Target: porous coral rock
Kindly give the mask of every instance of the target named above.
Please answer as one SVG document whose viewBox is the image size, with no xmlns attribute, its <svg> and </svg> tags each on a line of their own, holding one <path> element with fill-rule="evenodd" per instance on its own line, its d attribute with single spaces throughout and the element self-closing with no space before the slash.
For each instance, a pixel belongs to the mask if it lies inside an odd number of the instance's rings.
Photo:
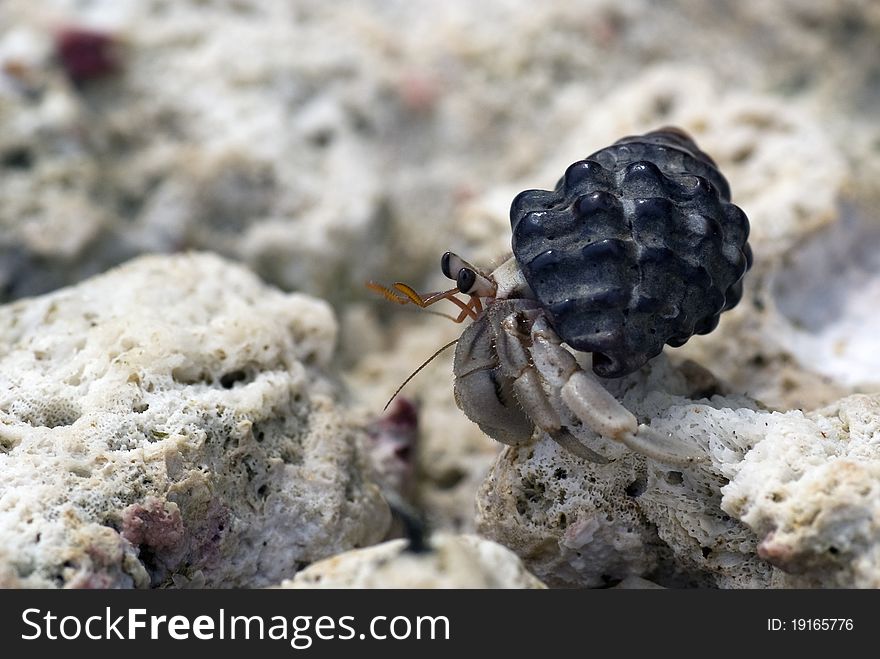
<svg viewBox="0 0 880 659">
<path fill-rule="evenodd" d="M 600 438 L 572 419 L 565 420 L 580 439 L 612 460 L 604 465 L 582 461 L 545 438 L 525 447 L 505 447 L 478 495 L 478 528 L 481 533 L 515 550 L 537 576 L 552 586 L 610 586 L 629 576 L 642 576 L 665 585 L 721 585 L 762 583 L 760 562 L 753 554 L 756 541 L 748 528 L 719 509 L 723 479 L 714 463 L 685 470 L 660 466 L 614 442 Z M 698 368 L 673 368 L 662 353 L 641 370 L 621 379 L 603 381 L 641 421 L 648 420 L 662 432 L 685 435 L 701 448 L 709 443 L 705 433 L 711 412 L 723 413 L 724 408 L 749 408 L 755 405 L 746 399 L 712 395 L 715 384 Z M 742 453 L 735 433 L 719 459 L 732 462 Z M 696 404 L 690 398 L 713 397 Z M 735 548 L 729 556 L 727 543 Z"/>
<path fill-rule="evenodd" d="M 659 431 L 682 439 L 704 454 L 705 461 L 686 468 L 665 466 L 614 446 L 580 428 L 579 435 L 592 441 L 614 460 L 606 466 L 580 461 L 545 439 L 526 447 L 504 448 L 479 494 L 479 531 L 515 550 L 537 576 L 551 585 L 596 587 L 638 575 L 665 585 L 736 587 L 802 586 L 877 587 L 880 583 L 880 533 L 876 480 L 880 458 L 880 403 L 877 396 L 852 396 L 815 413 L 767 411 L 743 396 L 701 398 L 695 382 L 661 356 L 633 375 L 606 384 L 638 416 Z"/>
<path fill-rule="evenodd" d="M 544 584 L 525 569 L 521 560 L 510 550 L 496 543 L 471 535 L 441 534 L 431 536 L 428 550 L 416 553 L 408 550 L 408 541 L 403 539 L 394 540 L 364 549 L 353 550 L 316 563 L 297 574 L 293 579 L 284 581 L 280 587 L 297 589 L 310 588 L 545 588 Z"/>
<path fill-rule="evenodd" d="M 880 587 L 880 420 L 880 395 L 852 395 L 803 418 L 796 432 L 770 431 L 737 466 L 735 475 L 723 489 L 722 507 L 752 528 L 760 540 L 757 550 L 760 557 L 783 570 L 777 576 L 778 584 L 790 587 Z"/>
<path fill-rule="evenodd" d="M 269 288 L 246 270 L 212 255 L 190 254 L 173 257 L 144 257 L 76 286 L 0 308 L 0 582 L 6 586 L 154 586 L 194 575 L 206 586 L 256 586 L 276 583 L 305 564 L 345 550 L 380 541 L 389 525 L 389 510 L 372 478 L 355 429 L 348 424 L 335 401 L 337 390 L 323 372 L 334 351 L 336 324 L 328 305 L 318 300 Z"/>
</svg>

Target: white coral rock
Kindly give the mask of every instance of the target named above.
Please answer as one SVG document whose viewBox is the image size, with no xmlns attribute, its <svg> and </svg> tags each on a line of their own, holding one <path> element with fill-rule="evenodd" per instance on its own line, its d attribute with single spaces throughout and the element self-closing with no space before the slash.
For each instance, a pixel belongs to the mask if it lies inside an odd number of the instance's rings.
<svg viewBox="0 0 880 659">
<path fill-rule="evenodd" d="M 804 587 L 815 586 L 880 588 L 880 396 L 853 395 L 804 418 L 798 433 L 768 432 L 765 439 L 746 455 L 731 482 L 723 488 L 722 507 L 751 526 L 761 539 L 758 552 L 761 557 L 785 571 L 780 585 Z"/>
<path fill-rule="evenodd" d="M 723 587 L 810 586 L 879 587 L 880 581 L 880 403 L 877 396 L 851 396 L 826 409 L 806 415 L 798 410 L 783 413 L 761 410 L 749 398 L 716 396 L 701 400 L 696 382 L 659 357 L 637 374 L 607 384 L 629 408 L 659 431 L 679 438 L 703 451 L 707 461 L 687 469 L 665 466 L 620 449 L 604 448 L 615 460 L 606 466 L 580 461 L 545 439 L 525 448 L 505 448 L 479 494 L 479 527 L 482 533 L 514 549 L 538 577 L 551 585 L 602 586 L 633 576 L 646 577 L 664 585 L 705 585 Z"/>
<path fill-rule="evenodd" d="M 747 527 L 720 510 L 720 487 L 727 482 L 718 470 L 742 457 L 735 434 L 716 447 L 710 433 L 720 420 L 715 417 L 752 404 L 747 400 L 713 396 L 711 400 L 693 401 L 716 386 L 706 372 L 692 367 L 675 370 L 663 354 L 635 374 L 605 383 L 641 420 L 648 420 L 661 431 L 683 436 L 708 452 L 711 441 L 716 462 L 688 470 L 659 466 L 566 420 L 581 439 L 613 460 L 605 465 L 584 462 L 544 438 L 529 446 L 503 450 L 478 496 L 478 529 L 487 536 L 514 549 L 536 575 L 550 585 L 596 587 L 610 585 L 631 576 L 644 576 L 665 585 L 728 585 L 745 582 L 751 586 L 760 561 L 753 553 L 757 542 Z"/>
<path fill-rule="evenodd" d="M 389 523 L 389 510 L 372 480 L 354 429 L 347 424 L 334 401 L 335 389 L 322 373 L 334 350 L 336 323 L 328 306 L 321 301 L 268 288 L 246 269 L 210 255 L 190 254 L 172 257 L 145 257 L 74 287 L 0 308 L 0 583 L 7 586 L 147 586 L 195 576 L 207 586 L 255 586 L 275 583 L 305 564 L 354 547 L 381 541 Z"/>
<path fill-rule="evenodd" d="M 496 543 L 471 535 L 454 535 L 441 533 L 432 536 L 429 550 L 416 553 L 407 550 L 408 542 L 402 539 L 394 540 L 369 548 L 350 551 L 313 564 L 282 584 L 284 588 L 545 588 L 543 583 L 525 569 L 521 560 L 510 550 Z"/>
</svg>

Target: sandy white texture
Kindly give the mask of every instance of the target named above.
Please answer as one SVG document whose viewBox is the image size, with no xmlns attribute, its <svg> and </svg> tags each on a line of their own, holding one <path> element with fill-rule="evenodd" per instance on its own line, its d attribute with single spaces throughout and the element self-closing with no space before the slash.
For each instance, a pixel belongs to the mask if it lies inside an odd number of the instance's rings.
<svg viewBox="0 0 880 659">
<path fill-rule="evenodd" d="M 431 550 L 415 554 L 407 550 L 408 542 L 402 539 L 394 540 L 364 549 L 353 550 L 313 564 L 282 584 L 283 588 L 533 588 L 545 588 L 544 584 L 527 571 L 519 557 L 507 548 L 485 539 L 470 535 L 435 534 L 430 540 Z"/>
<path fill-rule="evenodd" d="M 299 294 L 285 294 L 267 286 L 243 268 L 212 255 L 188 254 L 174 257 L 145 257 L 76 286 L 0 308 L 0 583 L 6 586 L 120 587 L 158 585 L 176 576 L 213 586 L 258 586 L 277 582 L 310 561 L 381 540 L 389 523 L 389 510 L 371 479 L 354 429 L 348 426 L 335 401 L 336 389 L 322 373 L 334 351 L 336 324 L 327 304 Z"/>
</svg>

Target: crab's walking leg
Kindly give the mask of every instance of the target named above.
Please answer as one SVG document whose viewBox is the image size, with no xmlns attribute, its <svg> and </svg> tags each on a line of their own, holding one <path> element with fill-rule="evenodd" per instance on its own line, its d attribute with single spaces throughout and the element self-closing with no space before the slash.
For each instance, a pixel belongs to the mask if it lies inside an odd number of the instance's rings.
<svg viewBox="0 0 880 659">
<path fill-rule="evenodd" d="M 561 398 L 566 405 L 580 419 L 598 434 L 619 441 L 631 449 L 661 463 L 684 466 L 705 460 L 705 456 L 695 451 L 694 448 L 677 439 L 663 434 L 645 424 L 638 424 L 637 419 L 625 408 L 600 384 L 588 376 L 582 370 L 573 374 L 561 391 Z"/>
<path fill-rule="evenodd" d="M 528 327 L 537 313 L 525 311 L 512 314 L 502 321 L 500 331 L 496 333 L 496 349 L 504 375 L 512 380 L 514 394 L 518 403 L 539 429 L 545 432 L 562 447 L 580 458 L 597 463 L 608 463 L 608 459 L 588 448 L 569 433 L 562 425 L 558 414 L 547 397 L 540 376 L 532 365 L 528 349 L 530 341 L 528 332 L 523 330 L 523 326 Z"/>
<path fill-rule="evenodd" d="M 621 442 L 629 448 L 659 462 L 680 466 L 684 466 L 704 460 L 705 456 L 697 452 L 694 448 L 675 438 L 660 433 L 644 424 L 639 424 L 637 419 L 598 382 L 587 375 L 577 363 L 572 354 L 562 347 L 561 341 L 543 317 L 539 317 L 532 326 L 531 334 L 532 344 L 531 353 L 537 370 L 551 387 L 558 388 L 562 402 L 582 422 L 599 435 Z"/>
</svg>

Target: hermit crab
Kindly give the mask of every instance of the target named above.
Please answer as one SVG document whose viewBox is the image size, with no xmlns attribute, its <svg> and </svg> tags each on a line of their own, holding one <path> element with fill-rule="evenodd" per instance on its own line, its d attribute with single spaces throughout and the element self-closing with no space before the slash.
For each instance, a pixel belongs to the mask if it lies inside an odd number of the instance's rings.
<svg viewBox="0 0 880 659">
<path fill-rule="evenodd" d="M 574 435 L 584 436 L 581 426 L 660 462 L 682 465 L 699 459 L 690 447 L 641 423 L 580 364 L 590 352 L 592 371 L 601 378 L 616 378 L 632 373 L 661 352 L 664 345 L 681 346 L 693 335 L 712 332 L 722 312 L 736 306 L 742 295 L 742 279 L 752 262 L 747 215 L 730 201 L 730 187 L 714 163 L 682 129 L 667 127 L 642 135 L 626 137 L 569 166 L 553 191 L 525 190 L 511 202 L 512 256 L 491 272 L 485 272 L 448 251 L 440 260 L 443 274 L 457 283 L 451 290 L 423 295 L 401 282 L 390 288 L 371 282 L 368 286 L 399 303 L 427 307 L 445 299 L 460 307 L 456 322 L 473 319 L 457 341 L 454 364 L 455 398 L 459 408 L 489 436 L 511 446 L 529 442 L 537 429 L 579 457 L 601 463 L 609 460 Z"/>
</svg>

